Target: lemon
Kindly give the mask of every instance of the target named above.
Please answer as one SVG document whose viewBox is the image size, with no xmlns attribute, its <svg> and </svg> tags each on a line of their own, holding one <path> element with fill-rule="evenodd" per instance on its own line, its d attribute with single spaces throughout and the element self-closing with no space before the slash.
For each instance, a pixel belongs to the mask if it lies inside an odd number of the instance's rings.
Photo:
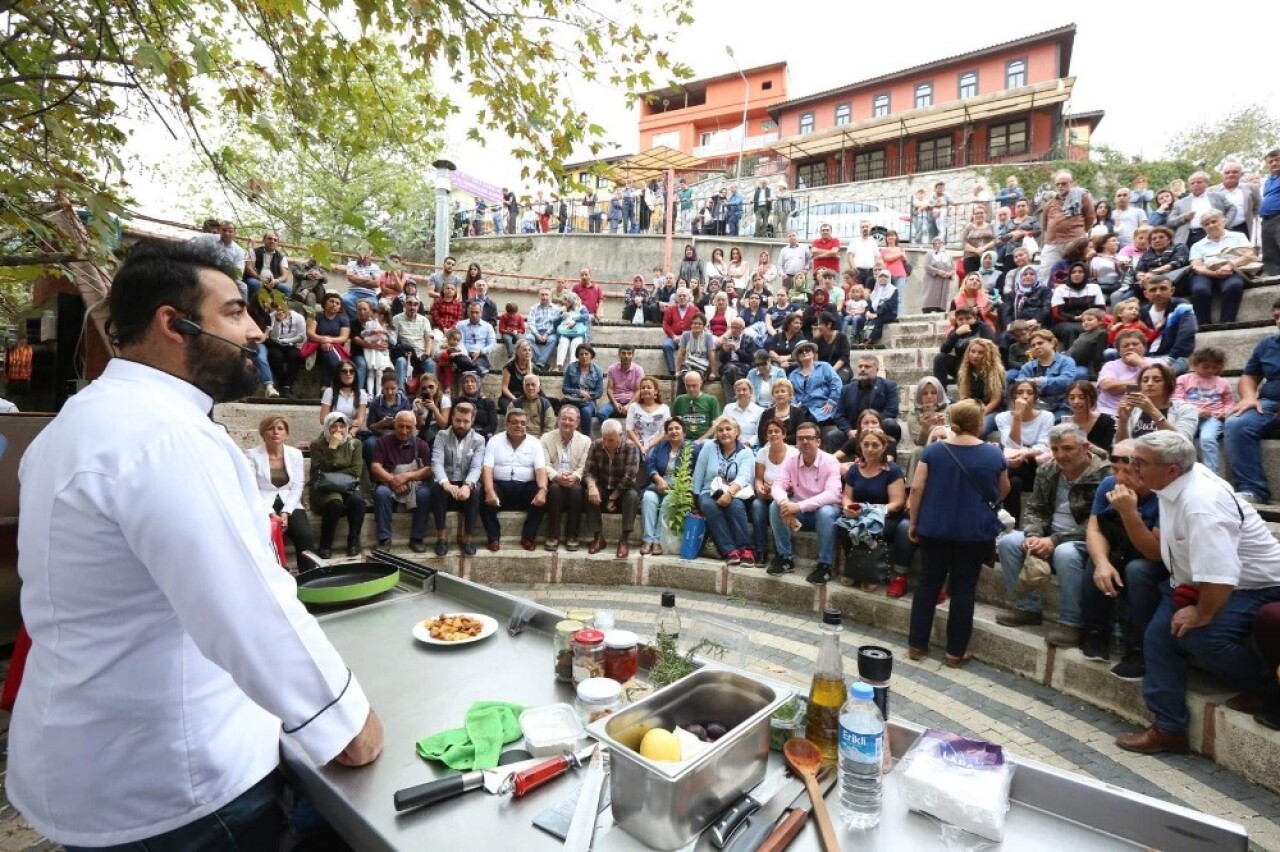
<svg viewBox="0 0 1280 852">
<path fill-rule="evenodd" d="M 639 752 L 641 756 L 653 761 L 676 762 L 681 761 L 681 751 L 679 742 L 674 733 L 660 728 L 656 728 L 646 733 L 640 745 Z"/>
</svg>

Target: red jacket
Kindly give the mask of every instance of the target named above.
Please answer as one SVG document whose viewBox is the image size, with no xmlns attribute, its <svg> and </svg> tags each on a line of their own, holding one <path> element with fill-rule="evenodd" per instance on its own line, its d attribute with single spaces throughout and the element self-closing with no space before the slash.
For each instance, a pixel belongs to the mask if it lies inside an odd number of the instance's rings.
<svg viewBox="0 0 1280 852">
<path fill-rule="evenodd" d="M 690 330 L 692 316 L 702 314 L 696 306 L 690 304 L 683 319 L 681 319 L 678 307 L 672 303 L 664 312 L 662 324 L 663 331 L 666 336 L 673 339 L 678 339 L 681 334 Z"/>
</svg>

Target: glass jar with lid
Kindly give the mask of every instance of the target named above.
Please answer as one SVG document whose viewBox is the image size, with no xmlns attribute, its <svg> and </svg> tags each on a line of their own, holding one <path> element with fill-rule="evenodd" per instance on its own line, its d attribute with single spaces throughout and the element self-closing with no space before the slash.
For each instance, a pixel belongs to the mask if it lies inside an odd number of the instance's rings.
<svg viewBox="0 0 1280 852">
<path fill-rule="evenodd" d="M 576 621 L 581 622 L 584 628 L 596 627 L 595 620 L 595 612 L 588 608 L 576 608 L 566 612 L 566 618 Z"/>
<path fill-rule="evenodd" d="M 587 628 L 575 632 L 573 639 L 573 666 L 572 673 L 575 686 L 588 679 L 604 677 L 604 632 L 591 628 Z"/>
<path fill-rule="evenodd" d="M 578 685 L 575 706 L 583 723 L 589 724 L 620 710 L 624 704 L 623 692 L 621 684 L 609 678 L 589 678 Z"/>
<path fill-rule="evenodd" d="M 573 636 L 584 627 L 583 623 L 567 619 L 556 623 L 553 640 L 554 650 L 554 669 L 556 682 L 573 683 Z"/>
<path fill-rule="evenodd" d="M 638 638 L 634 632 L 623 630 L 613 630 L 605 633 L 604 676 L 623 684 L 634 678 L 638 672 L 639 664 Z"/>
</svg>

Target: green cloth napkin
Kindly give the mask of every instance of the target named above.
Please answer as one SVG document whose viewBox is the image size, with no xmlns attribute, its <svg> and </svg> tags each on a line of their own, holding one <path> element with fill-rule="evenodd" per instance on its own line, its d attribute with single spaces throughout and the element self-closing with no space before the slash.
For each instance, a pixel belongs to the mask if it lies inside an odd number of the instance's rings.
<svg viewBox="0 0 1280 852">
<path fill-rule="evenodd" d="M 420 740 L 416 744 L 417 753 L 424 759 L 442 762 L 453 770 L 463 771 L 491 769 L 497 767 L 502 746 L 523 736 L 517 719 L 525 708 L 519 705 L 496 701 L 481 701 L 475 703 L 467 710 L 463 727 L 445 730 Z"/>
</svg>

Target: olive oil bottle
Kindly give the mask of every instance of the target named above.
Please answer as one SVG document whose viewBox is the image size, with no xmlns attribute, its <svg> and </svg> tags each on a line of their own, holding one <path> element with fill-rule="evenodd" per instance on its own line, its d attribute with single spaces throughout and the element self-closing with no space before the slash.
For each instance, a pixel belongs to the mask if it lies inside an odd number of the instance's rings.
<svg viewBox="0 0 1280 852">
<path fill-rule="evenodd" d="M 841 614 L 837 609 L 829 608 L 823 614 L 823 634 L 820 641 L 816 665 L 809 695 L 806 723 L 806 737 L 820 749 L 824 762 L 835 764 L 838 753 L 838 735 L 840 711 L 846 697 L 839 637 L 842 631 Z"/>
</svg>

